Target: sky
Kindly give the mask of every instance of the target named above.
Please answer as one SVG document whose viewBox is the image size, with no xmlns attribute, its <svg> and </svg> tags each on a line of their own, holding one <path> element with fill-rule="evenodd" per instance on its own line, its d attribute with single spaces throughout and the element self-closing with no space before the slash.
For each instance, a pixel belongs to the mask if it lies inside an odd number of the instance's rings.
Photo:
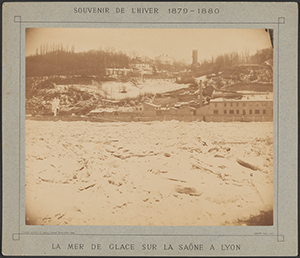
<svg viewBox="0 0 300 258">
<path fill-rule="evenodd" d="M 62 43 L 65 47 L 75 45 L 75 52 L 81 52 L 91 50 L 97 50 L 101 48 L 105 50 L 109 48 L 115 51 L 121 51 L 131 55 L 134 52 L 141 56 L 146 56 L 153 58 L 162 54 L 175 58 L 177 61 L 184 60 L 188 63 L 192 63 L 192 50 L 198 50 L 198 59 L 201 63 L 204 59 L 210 60 L 213 55 L 215 57 L 221 54 L 233 52 L 243 52 L 247 49 L 250 55 L 256 53 L 257 50 L 271 47 L 269 35 L 264 29 L 151 29 L 145 28 L 141 29 L 93 28 L 26 28 L 26 57 L 35 53 L 37 48 L 44 44 Z"/>
</svg>

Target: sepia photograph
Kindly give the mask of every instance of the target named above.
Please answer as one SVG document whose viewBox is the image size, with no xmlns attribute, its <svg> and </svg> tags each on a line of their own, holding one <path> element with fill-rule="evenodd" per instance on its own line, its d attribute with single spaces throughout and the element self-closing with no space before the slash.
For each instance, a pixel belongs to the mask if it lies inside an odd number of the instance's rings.
<svg viewBox="0 0 300 258">
<path fill-rule="evenodd" d="M 273 29 L 126 28 L 26 28 L 25 33 L 25 225 L 32 225 L 201 226 L 273 226 L 273 35 Z"/>
<path fill-rule="evenodd" d="M 7 2 L 3 4 L 2 35 L 2 230 L 2 254 L 22 256 L 195 256 L 294 256 L 298 254 L 297 214 L 298 170 L 298 115 L 298 10 L 295 3 L 243 2 L 37 2 Z"/>
</svg>

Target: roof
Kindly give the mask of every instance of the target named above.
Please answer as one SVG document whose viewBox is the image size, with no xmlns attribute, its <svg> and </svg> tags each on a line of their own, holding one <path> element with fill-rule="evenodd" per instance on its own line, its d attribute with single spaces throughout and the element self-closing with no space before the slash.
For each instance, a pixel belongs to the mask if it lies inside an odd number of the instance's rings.
<svg viewBox="0 0 300 258">
<path fill-rule="evenodd" d="M 94 110 L 90 111 L 90 113 L 101 113 L 105 112 L 109 113 L 116 112 L 134 112 L 136 107 L 123 107 L 107 108 L 100 108 L 102 107 L 98 108 Z"/>
<path fill-rule="evenodd" d="M 111 113 L 117 110 L 113 109 L 114 108 L 99 108 L 101 109 L 96 109 L 89 112 L 92 113 L 100 113 L 104 112 Z"/>
<path fill-rule="evenodd" d="M 161 107 L 161 105 L 156 105 L 152 103 L 148 103 L 144 102 L 143 104 L 144 104 L 157 108 Z"/>
<path fill-rule="evenodd" d="M 273 93 L 269 93 L 265 94 L 255 95 L 257 94 L 250 95 L 252 94 L 247 95 L 243 95 L 241 99 L 231 98 L 225 98 L 221 97 L 219 98 L 211 99 L 210 102 L 243 102 L 248 101 L 246 102 L 261 101 L 273 101 Z"/>
<path fill-rule="evenodd" d="M 189 102 L 177 102 L 177 103 L 173 105 L 176 107 L 187 106 L 191 103 Z"/>
</svg>

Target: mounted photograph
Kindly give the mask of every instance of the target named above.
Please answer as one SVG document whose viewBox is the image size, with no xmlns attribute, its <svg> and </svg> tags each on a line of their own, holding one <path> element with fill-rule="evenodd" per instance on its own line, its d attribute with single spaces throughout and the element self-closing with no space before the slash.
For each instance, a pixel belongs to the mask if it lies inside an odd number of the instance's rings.
<svg viewBox="0 0 300 258">
<path fill-rule="evenodd" d="M 273 226 L 273 29 L 133 28 L 26 28 L 25 35 L 25 225 L 32 225 L 189 226 Z"/>
</svg>

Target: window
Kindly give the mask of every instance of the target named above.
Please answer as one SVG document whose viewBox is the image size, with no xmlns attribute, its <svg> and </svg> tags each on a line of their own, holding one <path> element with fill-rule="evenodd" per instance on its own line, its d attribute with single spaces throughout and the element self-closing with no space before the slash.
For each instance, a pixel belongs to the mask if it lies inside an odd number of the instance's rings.
<svg viewBox="0 0 300 258">
<path fill-rule="evenodd" d="M 249 114 L 252 114 L 252 110 L 249 110 Z"/>
<path fill-rule="evenodd" d="M 255 110 L 255 114 L 260 114 L 260 110 Z"/>
<path fill-rule="evenodd" d="M 226 103 L 224 103 L 224 107 L 226 107 Z"/>
<path fill-rule="evenodd" d="M 244 106 L 246 106 L 246 103 L 241 104 Z"/>
<path fill-rule="evenodd" d="M 262 105 L 263 106 L 267 106 L 267 102 L 263 102 Z"/>
<path fill-rule="evenodd" d="M 224 114 L 227 114 L 227 110 L 224 110 Z"/>
<path fill-rule="evenodd" d="M 215 107 L 217 107 L 217 103 L 215 103 Z"/>
<path fill-rule="evenodd" d="M 233 105 L 233 103 L 230 103 L 231 108 Z"/>
<path fill-rule="evenodd" d="M 214 114 L 218 114 L 218 110 L 214 110 L 213 112 Z"/>
<path fill-rule="evenodd" d="M 234 110 L 229 110 L 229 114 L 234 114 Z M 232 103 L 231 102 L 231 104 L 232 104 Z"/>
<path fill-rule="evenodd" d="M 246 115 L 246 110 L 243 110 L 243 115 Z"/>
<path fill-rule="evenodd" d="M 266 110 L 263 110 L 263 114 L 266 114 Z"/>
<path fill-rule="evenodd" d="M 236 110 L 236 114 L 239 114 L 239 110 Z"/>
<path fill-rule="evenodd" d="M 237 108 L 239 105 L 239 103 L 236 103 Z"/>
</svg>

